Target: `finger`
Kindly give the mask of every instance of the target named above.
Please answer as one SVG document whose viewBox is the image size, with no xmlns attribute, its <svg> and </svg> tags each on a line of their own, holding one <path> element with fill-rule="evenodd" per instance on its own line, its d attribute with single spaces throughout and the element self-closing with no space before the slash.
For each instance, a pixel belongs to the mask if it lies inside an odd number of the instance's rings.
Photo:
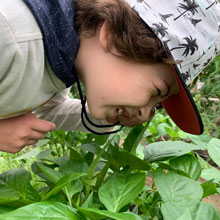
<svg viewBox="0 0 220 220">
<path fill-rule="evenodd" d="M 38 140 L 33 140 L 31 139 L 27 141 L 25 146 L 32 145 L 36 144 Z"/>
<path fill-rule="evenodd" d="M 32 122 L 32 127 L 31 125 L 32 130 L 43 132 L 47 132 L 52 131 L 56 128 L 56 125 L 54 123 L 47 121 L 37 118 L 34 118 Z"/>
<path fill-rule="evenodd" d="M 34 130 L 33 129 L 29 137 L 27 138 L 29 139 L 36 140 L 45 139 L 46 135 L 46 132 L 42 132 Z"/>
<path fill-rule="evenodd" d="M 1 148 L 1 152 L 2 151 L 10 153 L 17 153 L 23 149 L 24 147 L 36 144 L 37 142 L 37 140 L 33 140 L 29 139 L 30 140 L 22 141 L 22 144 L 18 145 L 16 145 L 9 147 L 5 147 Z"/>
</svg>

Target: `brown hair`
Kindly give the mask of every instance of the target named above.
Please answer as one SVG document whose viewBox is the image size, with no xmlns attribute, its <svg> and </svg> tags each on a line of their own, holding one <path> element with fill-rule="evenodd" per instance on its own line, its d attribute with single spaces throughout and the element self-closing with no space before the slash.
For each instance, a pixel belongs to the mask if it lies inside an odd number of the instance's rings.
<svg viewBox="0 0 220 220">
<path fill-rule="evenodd" d="M 111 42 L 122 57 L 138 62 L 145 63 L 165 62 L 169 62 L 165 53 L 161 42 L 160 41 L 151 30 L 132 8 L 123 0 L 73 0 L 75 9 L 75 24 L 76 28 L 81 36 L 87 37 L 94 36 L 96 32 L 105 21 L 106 21 L 109 27 L 111 34 Z"/>
</svg>

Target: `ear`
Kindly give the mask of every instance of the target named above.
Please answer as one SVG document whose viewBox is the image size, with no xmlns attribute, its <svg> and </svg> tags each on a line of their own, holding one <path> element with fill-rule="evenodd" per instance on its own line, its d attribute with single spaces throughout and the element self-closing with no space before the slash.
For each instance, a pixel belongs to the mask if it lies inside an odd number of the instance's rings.
<svg viewBox="0 0 220 220">
<path fill-rule="evenodd" d="M 109 24 L 108 26 L 107 22 L 104 22 L 101 27 L 100 30 L 99 37 L 99 41 L 100 45 L 106 52 L 110 50 L 111 48 L 111 33 L 109 29 Z"/>
</svg>

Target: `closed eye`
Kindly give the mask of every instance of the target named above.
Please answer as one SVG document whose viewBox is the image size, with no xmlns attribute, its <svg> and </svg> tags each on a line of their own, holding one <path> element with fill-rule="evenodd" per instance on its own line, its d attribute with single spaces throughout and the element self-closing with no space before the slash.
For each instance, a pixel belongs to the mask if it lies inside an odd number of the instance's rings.
<svg viewBox="0 0 220 220">
<path fill-rule="evenodd" d="M 157 88 L 157 96 L 161 96 L 161 90 Z"/>
<path fill-rule="evenodd" d="M 163 98 L 167 97 L 170 93 L 170 87 L 164 80 L 164 84 L 166 85 L 166 92 L 167 93 L 163 94 L 164 91 L 161 92 L 161 90 L 157 88 L 157 96 L 161 96 L 159 97 Z"/>
</svg>

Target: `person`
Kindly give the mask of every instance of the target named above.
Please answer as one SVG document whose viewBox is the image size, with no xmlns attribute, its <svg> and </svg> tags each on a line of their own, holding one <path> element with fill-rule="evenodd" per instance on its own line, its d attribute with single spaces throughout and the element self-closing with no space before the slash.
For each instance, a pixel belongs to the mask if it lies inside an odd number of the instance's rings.
<svg viewBox="0 0 220 220">
<path fill-rule="evenodd" d="M 152 0 L 65 0 L 50 1 L 46 0 L 2 0 L 0 4 L 0 86 L 0 150 L 13 153 L 17 152 L 27 145 L 33 144 L 45 137 L 46 132 L 56 129 L 87 131 L 98 133 L 107 133 L 113 125 L 132 126 L 151 120 L 155 113 L 155 107 L 163 105 L 169 115 L 180 128 L 189 133 L 201 134 L 203 130 L 202 121 L 195 104 L 188 90 L 187 86 L 217 54 L 220 48 L 219 32 L 220 22 L 220 7 L 218 1 L 202 0 L 198 2 L 193 0 L 183 1 L 165 0 L 159 3 Z M 68 95 L 70 87 L 77 82 L 81 100 L 70 99 Z M 79 80 L 83 83 L 85 88 L 86 98 L 82 96 Z"/>
</svg>

